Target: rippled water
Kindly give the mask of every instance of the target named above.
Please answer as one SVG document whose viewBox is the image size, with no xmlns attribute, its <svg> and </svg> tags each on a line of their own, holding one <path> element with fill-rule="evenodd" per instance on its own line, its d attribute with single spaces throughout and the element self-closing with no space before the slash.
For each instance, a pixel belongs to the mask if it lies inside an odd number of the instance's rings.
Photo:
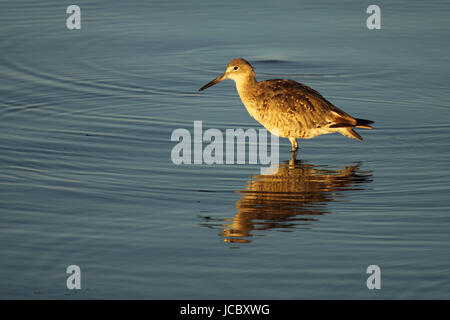
<svg viewBox="0 0 450 320">
<path fill-rule="evenodd" d="M 67 3 L 45 1 L 0 1 L 0 298 L 246 298 L 250 299 L 347 298 L 450 298 L 449 144 L 450 130 L 449 48 L 450 6 L 447 1 L 378 1 L 382 11 L 382 30 L 369 31 L 365 25 L 367 4 L 356 1 L 287 1 L 264 3 L 257 1 L 126 1 L 76 1 L 82 12 L 82 30 L 68 31 L 65 25 Z M 169 136 L 177 128 L 193 129 L 193 120 L 203 120 L 203 128 L 260 128 L 241 104 L 231 80 L 199 93 L 198 88 L 224 71 L 227 61 L 241 56 L 253 63 L 259 79 L 290 78 L 314 87 L 335 104 L 354 116 L 375 120 L 375 131 L 359 130 L 365 141 L 361 143 L 335 134 L 302 141 L 297 161 L 292 160 L 287 139 L 281 139 L 279 171 L 273 175 L 261 175 L 257 165 L 174 165 L 169 156 L 174 145 Z M 78 264 L 82 271 L 82 291 L 69 291 L 66 287 L 66 266 Z M 366 289 L 366 267 L 373 264 L 381 266 L 382 290 Z"/>
</svg>

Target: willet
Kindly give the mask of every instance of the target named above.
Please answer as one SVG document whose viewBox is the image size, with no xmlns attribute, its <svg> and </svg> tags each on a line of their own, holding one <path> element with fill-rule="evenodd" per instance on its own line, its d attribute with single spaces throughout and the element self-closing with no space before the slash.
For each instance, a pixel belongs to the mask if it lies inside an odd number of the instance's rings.
<svg viewBox="0 0 450 320">
<path fill-rule="evenodd" d="M 337 132 L 348 137 L 362 141 L 362 137 L 352 128 L 373 129 L 370 125 L 374 121 L 354 118 L 335 106 L 324 98 L 320 93 L 305 85 L 292 80 L 278 79 L 267 80 L 258 82 L 255 77 L 254 69 L 245 59 L 239 58 L 230 61 L 225 72 L 199 89 L 201 91 L 226 79 L 234 80 L 239 95 L 249 114 L 265 127 L 270 132 L 278 136 L 288 138 L 292 145 L 292 152 L 298 149 L 297 138 L 309 139 L 319 135 Z"/>
</svg>

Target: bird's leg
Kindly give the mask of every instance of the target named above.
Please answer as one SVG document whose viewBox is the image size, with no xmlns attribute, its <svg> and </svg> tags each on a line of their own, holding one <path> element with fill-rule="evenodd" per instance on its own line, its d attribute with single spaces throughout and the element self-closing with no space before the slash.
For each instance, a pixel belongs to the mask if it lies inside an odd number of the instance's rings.
<svg viewBox="0 0 450 320">
<path fill-rule="evenodd" d="M 290 166 L 295 165 L 297 158 L 296 160 L 297 154 L 297 150 L 296 150 L 292 152 L 290 162 L 289 160 L 289 164 L 292 165 Z"/>
<path fill-rule="evenodd" d="M 289 139 L 291 143 L 292 146 L 291 151 L 294 152 L 298 150 L 298 145 L 297 140 L 298 139 L 294 138 L 289 137 Z"/>
</svg>

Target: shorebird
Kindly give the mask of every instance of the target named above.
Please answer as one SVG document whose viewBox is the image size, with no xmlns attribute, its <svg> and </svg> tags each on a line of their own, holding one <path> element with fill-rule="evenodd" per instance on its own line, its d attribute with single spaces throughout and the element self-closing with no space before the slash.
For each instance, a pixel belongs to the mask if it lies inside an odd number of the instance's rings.
<svg viewBox="0 0 450 320">
<path fill-rule="evenodd" d="M 362 137 L 353 128 L 373 129 L 370 125 L 373 121 L 352 117 L 328 101 L 317 91 L 305 85 L 292 80 L 280 79 L 268 80 L 257 82 L 253 67 L 244 58 L 230 60 L 224 73 L 200 88 L 200 92 L 226 79 L 234 80 L 240 98 L 250 115 L 265 127 L 271 133 L 281 137 L 285 137 L 290 140 L 293 152 L 297 151 L 298 147 L 297 138 L 309 139 L 319 135 L 337 132 L 347 137 L 362 141 Z"/>
</svg>

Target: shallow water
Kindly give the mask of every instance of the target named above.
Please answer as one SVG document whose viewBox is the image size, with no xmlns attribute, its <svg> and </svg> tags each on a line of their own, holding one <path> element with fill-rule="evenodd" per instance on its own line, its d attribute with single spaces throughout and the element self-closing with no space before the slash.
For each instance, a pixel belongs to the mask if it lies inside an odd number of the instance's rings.
<svg viewBox="0 0 450 320">
<path fill-rule="evenodd" d="M 211 2 L 155 1 L 76 1 L 82 12 L 82 30 L 68 31 L 65 25 L 65 3 L 46 1 L 0 1 L 0 298 L 188 298 L 255 299 L 345 298 L 450 298 L 449 138 L 450 130 L 449 48 L 450 6 L 447 1 L 381 1 L 382 29 L 371 31 L 366 28 L 366 5 L 356 1 Z M 308 84 L 351 115 L 375 121 L 375 131 L 358 130 L 364 138 L 363 144 L 338 135 L 328 135 L 302 141 L 297 163 L 292 161 L 287 139 L 281 139 L 279 171 L 274 175 L 261 175 L 259 165 L 173 165 L 169 154 L 176 143 L 169 140 L 176 127 L 192 131 L 194 120 L 203 120 L 203 128 L 260 128 L 241 104 L 231 80 L 199 93 L 198 88 L 224 71 L 227 61 L 242 56 L 254 65 L 259 79 L 288 78 Z M 78 264 L 82 271 L 82 290 L 70 291 L 66 288 L 66 266 Z M 381 268 L 382 290 L 368 290 L 366 268 L 373 263 Z"/>
</svg>

